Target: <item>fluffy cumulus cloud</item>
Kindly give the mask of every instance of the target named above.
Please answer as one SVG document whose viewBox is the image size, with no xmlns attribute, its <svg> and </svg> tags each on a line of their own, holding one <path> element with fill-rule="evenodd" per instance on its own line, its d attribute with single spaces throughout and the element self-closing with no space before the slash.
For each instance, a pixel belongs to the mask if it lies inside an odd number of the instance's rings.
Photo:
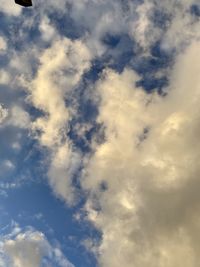
<svg viewBox="0 0 200 267">
<path fill-rule="evenodd" d="M 199 129 L 199 106 L 200 82 L 198 74 L 200 70 L 198 55 L 200 51 L 199 42 L 194 42 L 186 50 L 184 54 L 178 58 L 172 73 L 168 95 L 163 98 L 155 94 L 147 94 L 142 89 L 134 87 L 137 77 L 133 71 L 125 70 L 122 74 L 118 74 L 108 69 L 96 86 L 102 99 L 99 111 L 98 120 L 105 124 L 105 142 L 99 146 L 95 146 L 95 152 L 86 167 L 86 175 L 82 185 L 91 191 L 91 197 L 86 205 L 89 218 L 102 232 L 102 240 L 98 249 L 100 266 L 111 267 L 122 266 L 166 266 L 173 267 L 181 265 L 188 266 L 196 266 L 198 261 L 200 241 L 196 234 L 199 230 L 199 196 L 198 192 L 200 167 L 198 161 L 200 148 L 198 144 Z M 102 188 L 103 183 L 106 188 Z"/>
<path fill-rule="evenodd" d="M 37 74 L 30 87 L 30 101 L 35 107 L 44 113 L 44 116 L 39 117 L 32 125 L 33 131 L 39 134 L 38 138 L 41 145 L 49 149 L 51 154 L 51 160 L 49 172 L 50 183 L 57 194 L 70 202 L 72 201 L 73 197 L 70 179 L 73 177 L 73 173 L 78 165 L 79 159 L 77 152 L 73 150 L 73 146 L 67 136 L 68 130 L 68 123 L 73 113 L 73 106 L 71 109 L 67 107 L 66 103 L 67 99 L 71 92 L 78 84 L 82 75 L 90 67 L 90 59 L 91 57 L 88 48 L 80 41 L 72 41 L 66 38 L 55 41 L 50 48 L 44 51 L 40 59 L 40 63 Z"/>
<path fill-rule="evenodd" d="M 31 267 L 35 266 L 39 266 L 41 262 L 41 259 L 45 251 L 47 245 L 42 234 L 37 232 L 32 232 L 34 233 L 30 233 L 18 234 L 17 237 L 13 240 L 6 240 L 4 244 L 4 249 L 5 251 L 9 256 L 11 260 L 13 266 L 19 267 L 20 266 L 27 266 Z"/>
<path fill-rule="evenodd" d="M 31 100 L 34 106 L 45 113 L 46 116 L 41 117 L 34 123 L 33 127 L 34 127 L 42 132 L 40 140 L 41 140 L 42 145 L 50 147 L 61 143 L 67 127 L 67 123 L 70 115 L 65 103 L 65 99 L 74 86 L 76 86 L 85 70 L 89 67 L 89 63 L 90 55 L 88 50 L 81 41 L 75 41 L 73 42 L 66 38 L 65 39 L 56 41 L 49 49 L 45 50 L 40 59 L 40 65 L 36 77 L 33 81 L 30 90 L 30 94 Z"/>
<path fill-rule="evenodd" d="M 24 231 L 16 224 L 11 233 L 1 237 L 2 240 L 0 244 L 0 266 L 19 267 L 27 266 L 28 267 L 54 266 L 50 264 L 55 264 L 60 267 L 74 267 L 74 265 L 69 262 L 64 256 L 62 252 L 59 247 L 53 247 L 47 240 L 43 233 L 34 230 L 30 228 Z"/>
</svg>

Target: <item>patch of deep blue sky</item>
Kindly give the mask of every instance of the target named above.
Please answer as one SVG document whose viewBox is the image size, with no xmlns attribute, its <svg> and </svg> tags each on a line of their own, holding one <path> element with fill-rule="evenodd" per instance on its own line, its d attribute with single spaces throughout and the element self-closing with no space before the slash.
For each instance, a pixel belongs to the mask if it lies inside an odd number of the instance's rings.
<svg viewBox="0 0 200 267">
<path fill-rule="evenodd" d="M 0 198 L 1 207 L 3 208 L 0 213 L 5 215 L 1 218 L 0 225 L 1 229 L 3 229 L 5 225 L 9 225 L 12 220 L 19 223 L 20 227 L 25 230 L 28 225 L 32 225 L 35 229 L 44 233 L 50 242 L 59 241 L 62 249 L 67 258 L 77 266 L 83 267 L 88 266 L 97 266 L 93 256 L 87 253 L 83 246 L 80 243 L 80 238 L 96 237 L 98 241 L 99 237 L 100 237 L 89 223 L 80 223 L 72 218 L 76 209 L 72 208 L 66 209 L 66 206 L 53 196 L 49 187 L 47 187 L 45 183 L 36 184 L 33 181 L 15 190 L 10 190 L 8 197 Z"/>
<path fill-rule="evenodd" d="M 190 11 L 194 16 L 199 17 L 200 17 L 200 4 L 193 4 L 195 5 L 191 5 L 190 10 Z"/>
<path fill-rule="evenodd" d="M 18 129 L 15 127 L 8 126 L 0 129 L 0 161 L 11 160 L 16 168 L 9 170 L 1 171 L 1 188 L 0 192 L 5 192 L 5 194 L 0 194 L 0 226 L 2 230 L 5 225 L 10 225 L 11 220 L 17 221 L 22 228 L 32 225 L 35 229 L 44 232 L 47 237 L 50 241 L 57 239 L 61 244 L 65 255 L 78 267 L 92 267 L 96 266 L 96 261 L 80 244 L 85 237 L 95 237 L 99 241 L 100 235 L 91 225 L 86 222 L 79 223 L 73 219 L 73 214 L 82 208 L 85 196 L 81 197 L 81 201 L 73 208 L 67 208 L 60 200 L 55 197 L 45 181 L 48 166 L 43 163 L 45 158 L 48 157 L 46 151 L 41 149 L 37 143 L 29 134 L 26 130 Z M 101 74 L 103 69 L 108 66 L 120 73 L 127 66 L 135 70 L 141 77 L 136 85 L 141 86 L 147 91 L 157 90 L 161 93 L 168 83 L 167 74 L 159 78 L 154 77 L 157 71 L 167 69 L 172 65 L 175 51 L 168 53 L 161 49 L 162 35 L 160 40 L 155 40 L 151 48 L 151 52 L 149 56 L 144 56 L 138 44 L 126 34 L 121 34 L 115 35 L 111 32 L 106 32 L 101 41 L 105 45 L 106 51 L 102 56 L 93 60 L 91 69 L 84 75 L 79 87 L 77 87 L 71 99 L 66 100 L 66 105 L 73 105 L 76 100 L 77 112 L 70 124 L 68 136 L 73 141 L 75 148 L 79 150 L 83 153 L 92 153 L 90 147 L 90 143 L 94 135 L 102 143 L 104 139 L 103 126 L 96 123 L 96 118 L 98 114 L 98 107 L 92 97 L 88 97 L 88 89 L 91 84 L 94 84 Z M 24 9 L 21 17 L 17 18 L 11 17 L 0 12 L 0 34 L 6 37 L 9 47 L 18 51 L 22 51 L 29 48 L 30 45 L 37 45 L 42 48 L 50 44 L 42 42 L 41 35 L 39 29 L 39 20 L 35 19 L 35 24 L 30 27 L 24 26 L 20 23 L 33 14 L 33 10 Z M 83 25 L 79 25 L 73 19 L 70 12 L 61 16 L 60 13 L 49 11 L 49 16 L 50 20 L 62 36 L 65 36 L 71 39 L 79 39 L 88 29 Z M 5 86 L 0 86 L 0 98 L 6 107 L 10 107 L 13 101 L 21 103 L 25 96 L 23 90 L 19 91 L 14 91 Z M 166 14 L 163 10 L 155 10 L 152 20 L 155 27 L 163 28 L 163 33 L 171 19 L 170 14 Z M 77 124 L 84 124 L 91 123 L 91 127 L 84 136 L 79 136 L 75 130 Z M 38 117 L 44 115 L 39 111 L 25 102 L 23 105 L 32 117 Z M 0 64 L 2 68 L 6 68 L 12 54 L 6 55 L 0 55 Z M 189 11 L 197 20 L 200 15 L 200 5 L 192 5 Z M 38 64 L 37 60 L 33 59 L 32 64 L 32 75 L 36 74 Z M 10 144 L 17 141 L 21 145 L 20 149 L 15 151 L 11 148 Z M 8 186 L 15 181 L 18 185 L 18 181 L 24 185 L 17 187 Z M 74 182 L 80 190 L 77 171 Z M 20 40 L 19 36 L 20 25 L 23 27 L 23 33 Z M 106 190 L 107 186 L 106 183 L 102 185 L 102 190 Z"/>
</svg>

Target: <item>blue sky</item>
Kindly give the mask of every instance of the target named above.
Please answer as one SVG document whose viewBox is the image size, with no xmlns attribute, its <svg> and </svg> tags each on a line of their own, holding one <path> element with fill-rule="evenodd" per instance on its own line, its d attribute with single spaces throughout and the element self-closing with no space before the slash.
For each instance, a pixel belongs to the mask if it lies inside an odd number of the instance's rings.
<svg viewBox="0 0 200 267">
<path fill-rule="evenodd" d="M 133 1 L 129 0 L 63 0 L 53 1 L 33 0 L 33 7 L 23 8 L 11 1 L 0 0 L 0 104 L 0 267 L 134 267 L 173 267 L 178 266 L 197 267 L 200 243 L 198 235 L 199 229 L 200 198 L 198 193 L 200 168 L 199 161 L 199 147 L 200 67 L 199 61 L 200 49 L 200 6 L 197 0 L 137 0 Z"/>
</svg>

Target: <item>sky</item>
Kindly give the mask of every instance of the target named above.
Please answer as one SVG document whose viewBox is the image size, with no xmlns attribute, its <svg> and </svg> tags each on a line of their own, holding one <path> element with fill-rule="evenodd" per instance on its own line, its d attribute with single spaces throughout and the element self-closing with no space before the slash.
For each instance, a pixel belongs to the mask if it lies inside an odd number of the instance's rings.
<svg viewBox="0 0 200 267">
<path fill-rule="evenodd" d="M 200 180 L 200 142 L 200 4 L 198 0 L 47 0 L 33 0 L 33 7 L 25 8 L 15 4 L 14 0 L 0 0 L 0 203 L 0 267 L 175 267 L 179 266 L 194 267 L 199 266 L 200 240 L 200 196 L 199 192 Z"/>
</svg>

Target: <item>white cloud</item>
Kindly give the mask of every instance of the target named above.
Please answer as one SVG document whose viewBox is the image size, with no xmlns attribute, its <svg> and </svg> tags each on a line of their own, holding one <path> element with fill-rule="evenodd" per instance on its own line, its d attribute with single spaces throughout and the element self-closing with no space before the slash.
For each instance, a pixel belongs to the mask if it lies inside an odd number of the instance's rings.
<svg viewBox="0 0 200 267">
<path fill-rule="evenodd" d="M 51 185 L 52 189 L 56 195 L 64 200 L 69 204 L 73 204 L 75 200 L 76 202 L 75 196 L 76 188 L 72 185 L 72 181 L 73 177 L 80 166 L 81 160 L 80 155 L 75 151 L 73 151 L 73 148 L 69 141 L 67 141 L 63 144 L 52 151 L 51 159 L 52 159 L 50 167 L 48 173 L 50 185 Z"/>
<path fill-rule="evenodd" d="M 58 264 L 59 267 L 74 267 L 63 254 L 59 247 L 53 247 L 47 240 L 43 233 L 30 229 L 23 232 L 21 228 L 16 225 L 12 232 L 6 236 L 2 236 L 2 240 L 0 244 L 0 262 L 0 266 L 19 267 L 25 267 L 23 266 L 31 267 L 50 266 L 54 266 L 54 264 Z"/>
<path fill-rule="evenodd" d="M 8 110 L 6 109 L 0 104 L 0 123 L 1 123 L 5 120 L 8 115 Z"/>
<path fill-rule="evenodd" d="M 162 44 L 163 49 L 174 49 L 181 50 L 193 40 L 193 39 L 198 40 L 200 36 L 199 33 L 199 26 L 200 24 L 198 19 L 194 19 L 194 17 L 189 13 L 190 9 L 190 6 L 196 2 L 197 1 L 184 1 L 178 5 L 175 0 L 171 6 L 171 3 L 166 2 L 165 4 L 161 5 L 163 9 L 170 8 L 171 17 L 172 17 L 171 21 L 167 28 L 163 37 Z"/>
<path fill-rule="evenodd" d="M 155 94 L 147 94 L 139 88 L 135 88 L 134 84 L 138 77 L 130 70 L 125 70 L 122 74 L 118 74 L 111 70 L 107 70 L 102 78 L 97 84 L 97 89 L 101 97 L 98 121 L 103 123 L 105 127 L 105 142 L 100 145 L 96 145 L 94 154 L 85 166 L 85 176 L 82 182 L 85 189 L 90 190 L 90 197 L 85 207 L 88 213 L 88 217 L 102 233 L 102 240 L 97 253 L 100 266 L 104 267 L 133 266 L 139 267 L 152 266 L 174 267 L 178 266 L 195 267 L 198 263 L 200 241 L 196 234 L 199 230 L 199 214 L 200 208 L 198 191 L 200 166 L 198 162 L 200 148 L 199 143 L 200 80 L 198 74 L 200 70 L 199 60 L 200 48 L 199 42 L 193 42 L 183 55 L 179 57 L 171 75 L 169 93 L 166 97 L 161 97 Z M 107 183 L 107 191 L 101 189 L 101 183 Z M 144 128 L 149 129 L 148 133 L 144 134 Z"/>
<path fill-rule="evenodd" d="M 21 128 L 29 129 L 30 127 L 30 117 L 28 113 L 21 107 L 16 105 L 9 109 L 4 108 L 1 104 L 0 106 L 0 122 L 2 125 L 2 127 L 8 126 L 9 125 Z"/>
<path fill-rule="evenodd" d="M 4 249 L 6 253 L 7 253 L 11 260 L 13 267 L 20 267 L 24 266 L 31 267 L 39 267 L 42 259 L 43 255 L 46 254 L 45 249 L 47 252 L 48 248 L 48 245 L 45 240 L 43 235 L 41 233 L 37 232 L 32 232 L 34 233 L 28 233 L 18 234 L 17 237 L 13 240 L 6 240 L 4 244 Z"/>
<path fill-rule="evenodd" d="M 136 10 L 137 14 L 137 20 L 132 20 L 130 23 L 130 34 L 140 45 L 142 47 L 149 50 L 149 46 L 159 37 L 161 33 L 160 30 L 155 30 L 155 26 L 153 24 L 151 19 L 153 14 L 152 15 L 154 8 L 153 2 L 148 1 L 144 1 L 141 5 L 137 6 Z"/>
<path fill-rule="evenodd" d="M 18 106 L 13 106 L 10 111 L 10 116 L 6 122 L 6 124 L 15 126 L 21 128 L 25 128 L 29 129 L 30 127 L 30 117 L 29 115 L 22 107 Z"/>
<path fill-rule="evenodd" d="M 65 97 L 78 83 L 85 70 L 89 68 L 90 64 L 90 55 L 86 46 L 80 41 L 75 41 L 73 42 L 66 38 L 64 39 L 55 41 L 52 46 L 44 51 L 40 58 L 40 66 L 36 77 L 30 89 L 30 98 L 34 106 L 45 112 L 46 116 L 38 119 L 34 124 L 35 128 L 42 131 L 42 134 L 40 140 L 42 145 L 49 147 L 51 147 L 61 143 L 66 131 L 69 117 L 69 113 L 65 103 Z"/>
<path fill-rule="evenodd" d="M 21 8 L 18 4 L 17 6 L 14 1 L 10 1 L 2 0 L 0 2 L 1 7 L 1 11 L 7 14 L 8 15 L 15 16 L 19 16 L 21 12 Z"/>
<path fill-rule="evenodd" d="M 91 57 L 88 49 L 81 40 L 73 41 L 65 38 L 56 40 L 52 45 L 52 46 L 44 51 L 40 58 L 40 65 L 36 77 L 32 83 L 29 90 L 31 103 L 40 110 L 44 112 L 45 115 L 33 122 L 32 127 L 33 131 L 40 132 L 38 138 L 41 145 L 49 149 L 50 153 L 51 161 L 49 172 L 50 183 L 57 195 L 70 202 L 72 202 L 73 196 L 73 190 L 71 186 L 71 180 L 76 169 L 79 165 L 80 160 L 78 155 L 74 150 L 72 145 L 67 137 L 68 127 L 68 122 L 71 117 L 71 110 L 66 105 L 66 98 L 78 84 L 83 74 L 90 66 Z"/>
<path fill-rule="evenodd" d="M 0 70 L 0 84 L 8 84 L 10 82 L 10 78 L 8 73 L 3 70 Z"/>
<path fill-rule="evenodd" d="M 5 39 L 5 37 L 4 39 L 1 35 L 0 38 L 0 54 L 4 52 L 5 52 L 5 51 L 7 48 L 7 43 Z"/>
<path fill-rule="evenodd" d="M 40 26 L 39 27 L 42 34 L 42 37 L 44 41 L 50 41 L 56 38 L 56 31 L 52 25 L 51 26 L 50 21 L 48 17 L 44 17 L 41 22 Z"/>
</svg>

